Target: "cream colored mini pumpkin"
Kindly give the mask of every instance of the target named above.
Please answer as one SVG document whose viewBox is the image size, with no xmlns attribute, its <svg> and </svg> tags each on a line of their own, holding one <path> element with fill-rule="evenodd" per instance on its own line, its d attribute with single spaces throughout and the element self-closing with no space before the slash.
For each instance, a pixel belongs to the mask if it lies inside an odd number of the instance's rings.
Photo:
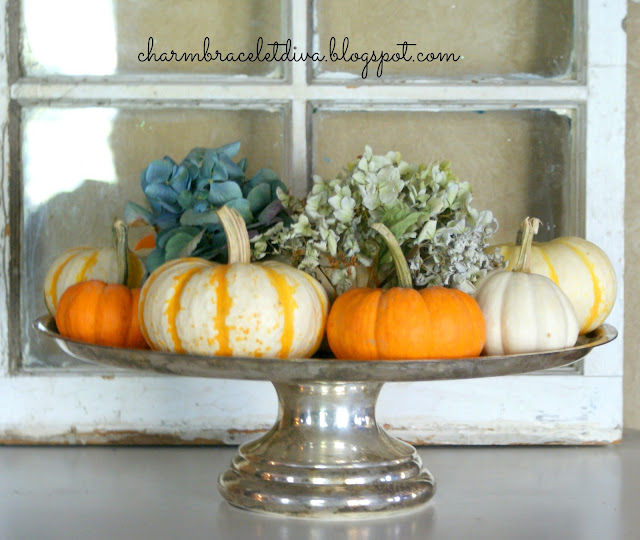
<svg viewBox="0 0 640 540">
<path fill-rule="evenodd" d="M 244 255 L 235 254 L 226 215 L 221 208 L 219 213 L 229 239 L 229 264 L 218 264 L 196 258 L 175 259 L 159 267 L 150 275 L 142 289 L 139 307 L 139 316 L 143 335 L 153 349 L 224 356 L 243 356 L 288 358 L 309 356 L 317 350 L 322 340 L 328 312 L 328 298 L 322 286 L 311 276 L 290 266 L 277 262 L 253 263 L 243 262 L 250 254 L 247 235 Z M 233 217 L 244 225 L 242 218 L 234 213 Z"/>
<path fill-rule="evenodd" d="M 96 248 L 85 246 L 69 248 L 55 259 L 46 274 L 44 284 L 44 298 L 47 309 L 51 315 L 55 316 L 58 301 L 67 288 L 77 283 L 92 280 L 97 280 L 109 283 L 119 283 L 118 258 L 116 248 Z M 128 252 L 128 275 L 125 285 L 129 288 L 135 288 L 140 287 L 145 270 L 143 264 L 135 254 Z"/>
<path fill-rule="evenodd" d="M 616 295 L 616 277 L 612 264 L 604 251 L 594 244 L 584 239 L 576 237 L 560 237 L 547 242 L 533 244 L 530 257 L 530 272 L 548 277 L 559 286 L 572 302 L 578 319 L 581 334 L 588 333 L 601 325 L 613 308 Z M 514 244 L 497 245 L 508 264 L 507 269 L 513 268 L 519 247 Z"/>
<path fill-rule="evenodd" d="M 515 354 L 566 348 L 575 345 L 580 330 L 572 302 L 555 283 L 545 276 L 528 272 L 526 261 L 538 220 L 527 218 L 522 226 L 525 230 L 521 254 L 516 260 L 514 270 L 501 270 L 490 273 L 478 282 L 474 296 L 485 318 L 486 330 L 486 339 L 483 354 L 490 355 L 500 355 Z"/>
</svg>

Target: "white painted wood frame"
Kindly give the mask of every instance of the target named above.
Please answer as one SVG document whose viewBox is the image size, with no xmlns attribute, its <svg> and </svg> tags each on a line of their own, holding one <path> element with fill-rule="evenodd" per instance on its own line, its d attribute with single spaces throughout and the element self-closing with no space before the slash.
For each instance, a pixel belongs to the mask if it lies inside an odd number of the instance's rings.
<svg viewBox="0 0 640 540">
<path fill-rule="evenodd" d="M 551 373 L 477 380 L 385 384 L 379 400 L 379 417 L 392 434 L 413 442 L 429 444 L 604 443 L 620 440 L 622 431 L 624 166 L 626 37 L 621 25 L 626 14 L 626 0 L 575 1 L 578 74 L 576 80 L 498 80 L 488 83 L 407 80 L 401 84 L 373 82 L 358 87 L 334 77 L 313 79 L 312 66 L 297 62 L 286 66 L 283 80 L 185 76 L 93 77 L 20 78 L 15 65 L 19 3 L 13 0 L 0 0 L 5 23 L 0 29 L 0 122 L 1 128 L 0 177 L 0 369 L 0 443 L 237 443 L 251 439 L 274 423 L 277 407 L 275 392 L 269 383 L 140 375 L 132 372 L 91 374 L 66 371 L 28 372 L 20 369 L 20 344 L 9 323 L 16 308 L 16 291 L 12 289 L 19 256 L 21 217 L 21 180 L 13 175 L 10 160 L 19 155 L 19 115 L 11 114 L 22 106 L 34 104 L 191 106 L 196 102 L 227 106 L 239 104 L 254 107 L 267 103 L 282 105 L 288 112 L 288 130 L 285 135 L 284 178 L 308 179 L 310 170 L 310 106 L 387 109 L 417 108 L 423 110 L 525 107 L 560 107 L 575 110 L 575 176 L 584 180 L 585 238 L 605 247 L 613 262 L 619 285 L 616 307 L 608 320 L 621 333 L 616 341 L 590 354 L 579 369 L 558 370 Z M 285 3 L 285 31 L 294 44 L 314 44 L 313 36 L 307 35 L 313 19 L 311 2 L 292 0 Z M 299 194 L 307 185 L 292 186 Z"/>
</svg>

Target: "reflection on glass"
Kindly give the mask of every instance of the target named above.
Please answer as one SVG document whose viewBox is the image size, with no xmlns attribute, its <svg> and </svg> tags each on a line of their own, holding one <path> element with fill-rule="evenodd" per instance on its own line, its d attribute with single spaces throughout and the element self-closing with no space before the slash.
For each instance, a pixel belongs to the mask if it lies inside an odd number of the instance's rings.
<svg viewBox="0 0 640 540">
<path fill-rule="evenodd" d="M 319 62 L 316 73 L 337 76 L 341 74 L 361 78 L 364 61 L 347 61 L 355 53 L 403 53 L 399 43 L 415 44 L 408 47 L 403 59 L 412 56 L 410 61 L 383 62 L 382 82 L 392 76 L 481 79 L 496 76 L 520 78 L 534 78 L 572 76 L 574 1 L 570 0 L 432 0 L 380 0 L 373 2 L 366 0 L 315 0 L 313 4 L 315 27 L 314 44 L 317 49 L 329 58 L 331 37 L 336 39 L 336 61 Z M 428 53 L 454 53 L 462 58 L 456 61 L 429 61 Z M 371 61 L 367 81 L 378 82 L 376 72 L 379 62 Z M 348 40 L 347 53 L 342 61 L 344 38 Z"/>
<path fill-rule="evenodd" d="M 24 200 L 25 208 L 31 208 L 47 202 L 51 197 L 61 192 L 69 192 L 77 189 L 86 178 L 95 178 L 102 182 L 115 183 L 117 177 L 111 153 L 103 151 L 108 147 L 113 121 L 117 113 L 115 109 L 40 109 L 26 110 L 24 117 L 24 139 L 29 142 L 30 150 L 24 157 L 23 167 L 29 174 L 30 181 L 25 188 Z M 64 125 L 64 137 L 75 134 L 73 152 L 75 159 L 66 159 L 54 142 L 61 136 L 60 128 Z M 52 182 L 52 167 L 63 159 L 65 175 Z"/>
<path fill-rule="evenodd" d="M 170 0 L 90 0 L 22 0 L 22 63 L 27 75 L 100 75 L 150 73 L 191 73 L 224 75 L 281 76 L 281 64 L 266 62 L 227 62 L 198 60 L 197 56 L 186 57 L 181 61 L 140 61 L 139 56 L 143 52 L 143 60 L 149 57 L 149 38 L 154 38 L 152 51 L 159 60 L 163 51 L 170 57 L 172 49 L 179 58 L 183 53 L 204 56 L 204 40 L 208 37 L 210 42 L 209 53 L 220 50 L 221 54 L 255 51 L 258 38 L 262 37 L 267 43 L 281 39 L 281 4 L 279 0 L 247 0 L 240 2 L 233 0 L 191 0 L 183 3 Z"/>
<path fill-rule="evenodd" d="M 383 154 L 390 150 L 399 151 L 407 162 L 451 161 L 453 171 L 461 180 L 470 182 L 473 190 L 475 208 L 492 210 L 499 223 L 499 229 L 494 238 L 496 242 L 513 241 L 520 221 L 528 215 L 539 217 L 544 222 L 537 239 L 541 241 L 565 234 L 577 234 L 575 214 L 580 211 L 572 162 L 571 137 L 572 116 L 570 111 L 530 110 L 451 112 L 399 111 L 362 111 L 350 112 L 324 111 L 318 108 L 313 116 L 312 169 L 324 178 L 334 178 L 346 164 L 354 161 L 368 143 L 376 154 Z"/>
<path fill-rule="evenodd" d="M 52 2 L 45 0 L 28 0 L 23 2 L 25 68 L 29 72 L 41 66 L 47 66 L 49 72 L 73 75 L 97 75 L 115 72 L 117 62 L 116 49 L 116 32 L 112 0 L 69 0 Z"/>
<path fill-rule="evenodd" d="M 91 368 L 65 355 L 30 330 L 31 321 L 47 312 L 42 297 L 42 287 L 47 269 L 54 259 L 67 248 L 82 245 L 109 246 L 111 241 L 111 225 L 114 218 L 122 213 L 126 202 L 131 200 L 145 205 L 146 201 L 140 189 L 139 175 L 149 162 L 167 155 L 180 162 L 192 147 L 214 147 L 239 139 L 242 144 L 238 157 L 247 157 L 249 164 L 248 174 L 253 175 L 260 167 L 268 167 L 282 175 L 284 113 L 279 110 L 148 109 L 84 108 L 57 108 L 35 107 L 24 109 L 22 119 L 22 154 L 24 201 L 21 276 L 23 355 L 25 367 L 72 367 Z M 131 244 L 143 232 L 132 229 Z"/>
</svg>

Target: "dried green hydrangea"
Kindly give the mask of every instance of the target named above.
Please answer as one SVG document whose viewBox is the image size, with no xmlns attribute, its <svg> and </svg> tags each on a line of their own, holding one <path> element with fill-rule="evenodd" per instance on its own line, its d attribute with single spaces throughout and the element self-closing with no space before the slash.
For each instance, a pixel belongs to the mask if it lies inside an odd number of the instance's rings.
<svg viewBox="0 0 640 540">
<path fill-rule="evenodd" d="M 381 221 L 391 230 L 401 245 L 410 267 L 414 286 L 442 285 L 470 292 L 474 290 L 473 283 L 492 269 L 502 265 L 499 253 L 485 253 L 489 238 L 497 229 L 497 222 L 489 210 L 479 211 L 471 207 L 472 195 L 469 182 L 460 182 L 452 172 L 448 162 L 433 163 L 429 165 L 406 163 L 396 151 L 374 156 L 371 148 L 367 146 L 362 157 L 336 178 L 329 181 L 314 175 L 312 191 L 303 201 L 281 191 L 280 199 L 293 218 L 293 223 L 288 227 L 280 223 L 255 238 L 253 244 L 253 255 L 257 259 L 276 254 L 284 254 L 297 267 L 317 276 L 324 275 L 338 294 L 360 283 L 363 277 L 371 286 L 393 286 L 395 278 L 391 256 L 369 224 Z"/>
</svg>

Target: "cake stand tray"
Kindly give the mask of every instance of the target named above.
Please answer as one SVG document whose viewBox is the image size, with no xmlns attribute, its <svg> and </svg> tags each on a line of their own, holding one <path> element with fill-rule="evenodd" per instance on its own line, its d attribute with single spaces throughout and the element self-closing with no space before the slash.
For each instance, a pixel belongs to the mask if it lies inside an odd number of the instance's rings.
<svg viewBox="0 0 640 540">
<path fill-rule="evenodd" d="M 268 358 L 220 357 L 106 347 L 78 342 L 61 337 L 51 316 L 44 316 L 34 322 L 34 327 L 73 357 L 99 365 L 181 376 L 271 381 L 276 389 L 279 407 L 277 420 L 272 428 L 260 438 L 241 446 L 229 469 L 220 475 L 218 486 L 223 497 L 232 505 L 253 511 L 300 517 L 372 516 L 416 508 L 429 500 L 435 492 L 435 479 L 423 465 L 414 447 L 389 435 L 376 421 L 375 408 L 380 389 L 385 382 L 449 380 L 500 376 L 532 372 L 564 366 L 583 358 L 595 347 L 612 341 L 617 335 L 616 329 L 607 324 L 580 338 L 574 347 L 537 353 L 445 360 L 353 361 L 317 358 L 288 360 Z"/>
</svg>

